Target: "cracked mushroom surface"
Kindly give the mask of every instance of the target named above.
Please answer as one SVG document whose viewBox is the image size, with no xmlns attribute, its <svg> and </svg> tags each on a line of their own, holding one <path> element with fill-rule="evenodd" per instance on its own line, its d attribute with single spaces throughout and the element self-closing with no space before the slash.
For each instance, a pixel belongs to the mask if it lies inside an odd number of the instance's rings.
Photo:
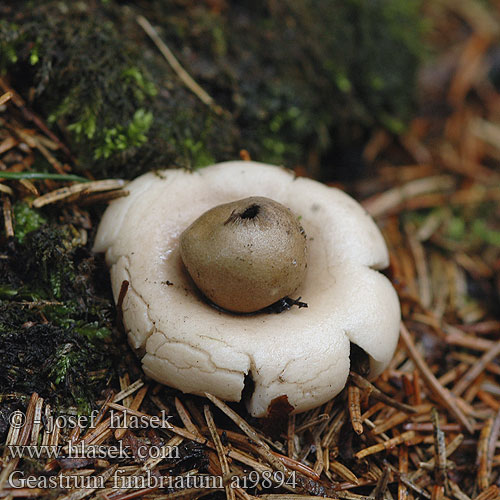
<svg viewBox="0 0 500 500">
<path fill-rule="evenodd" d="M 293 173 L 282 168 L 253 162 L 223 162 L 191 173 L 183 170 L 166 170 L 142 175 L 127 186 L 130 195 L 113 201 L 106 210 L 97 232 L 94 251 L 106 253 L 114 297 L 117 302 L 123 281 L 130 282 L 122 304 L 123 322 L 131 345 L 141 358 L 145 373 L 156 380 L 186 392 L 203 395 L 206 391 L 228 401 L 240 401 L 247 376 L 253 380 L 253 390 L 246 402 L 249 412 L 256 417 L 264 416 L 273 399 L 285 395 L 296 412 L 302 412 L 324 403 L 343 389 L 350 367 L 350 343 L 355 344 L 367 353 L 370 363 L 370 378 L 380 374 L 392 358 L 398 339 L 400 311 L 397 295 L 388 279 L 376 270 L 386 268 L 389 261 L 387 248 L 380 232 L 371 218 L 357 202 L 343 192 L 306 178 L 295 178 Z M 307 236 L 308 268 L 304 279 L 297 292 L 307 304 L 307 308 L 293 308 L 278 314 L 260 313 L 240 315 L 216 309 L 201 295 L 184 266 L 180 254 L 180 234 L 206 211 L 218 205 L 252 196 L 267 197 L 285 206 L 298 216 Z"/>
</svg>

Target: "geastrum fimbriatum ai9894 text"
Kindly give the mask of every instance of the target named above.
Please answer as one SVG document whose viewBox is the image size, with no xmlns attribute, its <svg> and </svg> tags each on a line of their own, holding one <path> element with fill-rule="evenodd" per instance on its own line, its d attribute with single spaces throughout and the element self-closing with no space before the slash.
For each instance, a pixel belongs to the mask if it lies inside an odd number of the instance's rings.
<svg viewBox="0 0 500 500">
<path fill-rule="evenodd" d="M 398 338 L 400 311 L 398 298 L 388 279 L 376 270 L 388 266 L 388 252 L 383 237 L 373 221 L 357 202 L 341 191 L 306 178 L 298 178 L 283 168 L 251 162 L 226 162 L 191 172 L 175 170 L 147 173 L 128 184 L 129 196 L 113 201 L 106 211 L 98 230 L 93 250 L 106 253 L 114 296 L 117 301 L 124 281 L 130 283 L 122 304 L 123 323 L 131 345 L 141 358 L 145 373 L 155 379 L 185 392 L 203 395 L 206 391 L 228 401 L 240 401 L 247 380 L 252 381 L 247 407 L 254 416 L 264 416 L 274 399 L 285 395 L 296 413 L 324 403 L 343 389 L 349 372 L 351 343 L 363 350 L 369 358 L 370 377 L 375 377 L 386 367 L 393 355 Z M 268 306 L 280 299 L 300 297 L 309 307 L 293 307 L 278 314 L 270 313 Z"/>
</svg>

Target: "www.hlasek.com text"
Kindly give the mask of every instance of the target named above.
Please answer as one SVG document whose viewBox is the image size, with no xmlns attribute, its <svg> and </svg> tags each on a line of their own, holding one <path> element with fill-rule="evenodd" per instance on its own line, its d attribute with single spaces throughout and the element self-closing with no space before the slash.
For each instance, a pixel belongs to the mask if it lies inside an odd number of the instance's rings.
<svg viewBox="0 0 500 500">
<path fill-rule="evenodd" d="M 181 458 L 178 446 L 172 445 L 166 445 L 160 446 L 143 444 L 136 447 L 133 454 L 131 449 L 120 441 L 115 445 L 95 444 L 88 444 L 83 441 L 79 443 L 75 443 L 69 442 L 66 446 L 56 445 L 8 445 L 7 447 L 9 454 L 12 458 L 19 458 L 28 457 L 32 459 L 49 458 L 57 459 L 60 458 L 83 459 L 116 459 L 139 458 L 140 460 L 153 459 L 177 459 Z"/>
</svg>

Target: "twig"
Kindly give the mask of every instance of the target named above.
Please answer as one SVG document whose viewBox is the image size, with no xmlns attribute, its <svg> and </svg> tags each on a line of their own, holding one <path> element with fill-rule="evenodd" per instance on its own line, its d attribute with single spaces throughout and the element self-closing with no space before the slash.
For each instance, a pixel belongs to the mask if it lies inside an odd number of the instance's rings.
<svg viewBox="0 0 500 500">
<path fill-rule="evenodd" d="M 422 488 L 418 486 L 404 474 L 400 474 L 398 470 L 390 464 L 386 462 L 387 467 L 395 474 L 396 474 L 399 479 L 403 484 L 423 497 L 431 500 L 431 495 L 427 491 Z"/>
<path fill-rule="evenodd" d="M 320 480 L 320 474 L 313 469 L 312 469 L 307 465 L 294 459 L 281 454 L 271 450 L 271 453 L 280 459 L 286 467 L 296 471 L 313 480 L 316 481 Z"/>
<path fill-rule="evenodd" d="M 119 382 L 121 391 L 123 391 L 127 389 L 131 384 L 130 383 L 130 377 L 128 372 L 123 373 L 125 374 L 119 376 Z M 121 399 L 123 399 L 123 405 L 129 407 L 131 403 L 133 398 L 129 395 L 127 395 Z"/>
<path fill-rule="evenodd" d="M 488 453 L 490 437 L 493 425 L 493 419 L 488 419 L 481 431 L 480 436 L 478 441 L 477 452 L 478 469 L 477 472 L 477 482 L 480 490 L 483 491 L 487 489 L 490 485 L 490 476 L 492 468 L 492 463 L 489 459 Z"/>
<path fill-rule="evenodd" d="M 487 364 L 494 360 L 500 353 L 500 340 L 493 345 L 491 349 L 486 352 L 469 371 L 465 373 L 465 374 L 452 389 L 452 393 L 459 396 L 465 391 L 484 370 Z"/>
<path fill-rule="evenodd" d="M 382 452 L 383 451 L 394 447 L 405 442 L 411 441 L 416 435 L 414 431 L 407 431 L 393 438 L 361 450 L 355 454 L 356 458 L 360 459 L 373 454 Z"/>
<path fill-rule="evenodd" d="M 398 490 L 398 500 L 408 500 L 409 494 L 408 496 L 408 491 L 407 487 L 400 479 L 402 475 L 405 476 L 408 472 L 408 464 L 409 466 L 408 457 L 408 448 L 405 446 L 401 446 L 399 449 L 399 471 L 400 477 L 399 475 Z"/>
<path fill-rule="evenodd" d="M 57 500 L 81 500 L 95 492 L 98 488 L 82 488 L 73 491 L 66 495 L 62 496 Z M 119 464 L 117 464 L 112 466 L 100 475 L 96 476 L 96 484 L 104 484 L 106 480 L 110 478 L 115 472 L 118 468 Z"/>
<path fill-rule="evenodd" d="M 370 395 L 389 406 L 391 406 L 397 409 L 407 413 L 418 413 L 418 410 L 414 407 L 398 401 L 385 394 L 367 380 L 355 372 L 351 371 L 350 376 L 355 384 L 361 389 L 368 391 Z"/>
<path fill-rule="evenodd" d="M 317 500 L 316 496 L 305 495 L 285 494 L 263 494 L 258 496 L 259 499 L 266 500 Z M 335 500 L 334 498 L 325 497 L 321 500 Z"/>
<path fill-rule="evenodd" d="M 495 342 L 487 339 L 481 338 L 477 338 L 470 335 L 462 332 L 457 328 L 450 325 L 445 325 L 444 329 L 447 334 L 446 338 L 446 342 L 453 345 L 457 345 L 475 350 L 482 351 L 488 351 L 494 346 Z"/>
<path fill-rule="evenodd" d="M 446 446 L 445 453 L 445 459 L 446 459 L 455 452 L 462 443 L 464 439 L 463 434 L 459 434 Z M 422 462 L 418 465 L 422 468 L 434 468 L 436 464 L 436 459 L 434 457 L 426 462 Z M 418 477 L 422 474 L 418 471 L 412 475 L 413 478 Z"/>
<path fill-rule="evenodd" d="M 37 445 L 40 433 L 42 421 L 42 414 L 44 399 L 40 397 L 36 401 L 34 413 L 33 425 L 31 433 L 30 445 Z"/>
<path fill-rule="evenodd" d="M 424 359 L 417 349 L 412 340 L 410 334 L 403 323 L 401 323 L 401 330 L 400 328 L 401 337 L 411 358 L 419 370 L 424 380 L 427 384 L 429 388 L 462 424 L 467 429 L 469 433 L 473 433 L 473 427 L 465 415 L 456 403 L 453 397 L 438 381 L 427 365 Z"/>
<path fill-rule="evenodd" d="M 7 103 L 12 97 L 12 93 L 8 91 L 6 92 L 0 96 L 0 105 L 3 105 Z"/>
<path fill-rule="evenodd" d="M 109 203 L 109 202 L 119 198 L 129 196 L 130 192 L 125 189 L 118 189 L 120 190 L 111 191 L 100 193 L 86 195 L 86 197 L 78 201 L 79 206 L 84 207 L 91 205 L 103 203 Z"/>
<path fill-rule="evenodd" d="M 443 175 L 413 180 L 401 186 L 395 187 L 373 197 L 363 201 L 362 204 L 367 211 L 374 217 L 380 216 L 392 211 L 408 200 L 421 194 L 438 191 L 447 191 L 454 188 L 456 181 L 453 176 Z"/>
<path fill-rule="evenodd" d="M 432 491 L 431 500 L 444 500 L 444 488 L 443 486 L 438 484 L 434 484 L 432 488 Z"/>
<path fill-rule="evenodd" d="M 385 467 L 383 471 L 382 475 L 379 479 L 376 486 L 371 495 L 377 500 L 382 500 L 387 489 L 390 477 L 390 471 L 388 467 Z"/>
<path fill-rule="evenodd" d="M 9 94 L 12 101 L 21 111 L 23 115 L 27 120 L 31 121 L 37 125 L 43 133 L 47 135 L 51 139 L 65 152 L 67 156 L 73 160 L 71 153 L 64 143 L 62 143 L 59 139 L 46 125 L 41 118 L 27 108 L 23 99 L 14 89 L 9 86 L 4 78 L 0 77 L 0 86 L 5 92 Z"/>
<path fill-rule="evenodd" d="M 301 425 L 295 428 L 295 434 L 300 434 L 304 431 L 311 428 L 316 426 L 321 423 L 328 421 L 331 417 L 327 414 L 324 413 L 309 421 L 307 421 Z"/>
<path fill-rule="evenodd" d="M 105 191 L 112 191 L 120 189 L 125 185 L 125 181 L 120 179 L 108 179 L 82 184 L 75 184 L 52 191 L 39 197 L 33 201 L 33 205 L 36 209 L 62 200 L 73 201 L 75 196 L 82 196 L 86 194 Z"/>
<path fill-rule="evenodd" d="M 202 437 L 202 436 L 198 429 L 193 422 L 189 414 L 184 406 L 180 400 L 176 396 L 175 400 L 175 404 L 177 412 L 187 430 L 193 434 Z"/>
<path fill-rule="evenodd" d="M 348 385 L 348 400 L 349 412 L 352 426 L 354 430 L 357 434 L 363 434 L 363 428 L 361 420 L 360 397 L 360 392 L 358 386 Z"/>
<path fill-rule="evenodd" d="M 31 396 L 26 413 L 24 417 L 24 421 L 21 429 L 12 421 L 9 432 L 11 439 L 8 443 L 9 445 L 18 446 L 23 446 L 27 444 L 31 433 L 37 405 L 36 404 L 39 397 L 37 393 L 33 393 Z M 8 447 L 5 448 L 4 457 L 8 459 L 4 461 L 4 465 L 0 475 L 0 491 L 3 489 L 9 479 L 11 474 L 16 468 L 19 462 L 20 458 L 16 457 L 8 457 Z M 12 429 L 16 432 L 11 432 Z M 23 416 L 21 413 L 21 419 Z"/>
<path fill-rule="evenodd" d="M 489 462 L 492 463 L 497 445 L 498 438 L 500 434 L 500 409 L 496 414 L 495 419 L 494 417 L 492 428 L 489 436 L 487 453 Z"/>
<path fill-rule="evenodd" d="M 14 194 L 14 191 L 8 186 L 4 184 L 0 183 L 0 192 L 4 193 L 11 196 Z"/>
<path fill-rule="evenodd" d="M 406 421 L 409 417 L 409 415 L 403 412 L 398 412 L 386 420 L 382 422 L 373 429 L 373 435 L 380 435 L 402 423 Z"/>
<path fill-rule="evenodd" d="M 340 477 L 346 481 L 356 484 L 359 484 L 359 480 L 355 474 L 343 464 L 335 460 L 331 460 L 329 464 L 329 469 Z"/>
<path fill-rule="evenodd" d="M 453 494 L 457 500 L 470 500 L 470 497 L 464 493 L 463 492 L 456 483 L 450 482 L 450 488 Z"/>
<path fill-rule="evenodd" d="M 416 271 L 418 276 L 418 288 L 420 300 L 424 308 L 429 308 L 432 302 L 432 290 L 429 276 L 429 272 L 424 248 L 420 241 L 416 238 L 414 228 L 409 224 L 406 225 L 407 238 L 409 246 L 414 258 Z"/>
<path fill-rule="evenodd" d="M 141 388 L 130 403 L 129 407 L 133 410 L 137 410 L 139 409 L 148 390 L 149 386 L 146 385 Z M 126 413 L 124 413 L 123 417 L 122 428 L 116 429 L 115 434 L 115 439 L 119 440 L 123 438 L 127 432 L 128 422 L 128 418 Z"/>
<path fill-rule="evenodd" d="M 223 402 L 214 396 L 208 393 L 204 393 L 206 397 L 235 423 L 238 425 L 243 432 L 259 446 L 257 449 L 263 457 L 267 459 L 269 463 L 275 467 L 278 470 L 284 473 L 288 476 L 288 470 L 282 463 L 271 451 L 269 447 L 258 435 L 256 431 L 237 414 Z"/>
<path fill-rule="evenodd" d="M 227 451 L 223 445 L 216 429 L 212 414 L 208 405 L 204 405 L 204 412 L 209 431 L 216 448 L 216 450 L 219 460 L 223 476 L 223 481 L 225 489 L 227 500 L 235 500 L 235 493 L 230 483 L 230 471 L 226 455 Z"/>
<path fill-rule="evenodd" d="M 12 212 L 10 198 L 7 196 L 2 196 L 3 200 L 3 210 L 5 230 L 6 236 L 11 239 L 14 235 L 13 223 L 12 218 Z"/>
<path fill-rule="evenodd" d="M 321 441 L 319 435 L 316 435 L 314 441 L 316 452 L 315 451 L 316 457 L 316 461 L 313 470 L 317 475 L 319 480 L 325 466 L 324 452 L 321 446 Z"/>
<path fill-rule="evenodd" d="M 126 398 L 142 387 L 144 386 L 144 382 L 140 379 L 138 379 L 123 390 L 116 394 L 112 400 L 112 402 L 117 403 Z"/>
<path fill-rule="evenodd" d="M 444 433 L 440 428 L 439 415 L 436 409 L 433 407 L 431 414 L 434 430 L 434 447 L 436 460 L 435 461 L 435 466 L 437 475 L 438 486 L 447 486 L 446 449 Z"/>
<path fill-rule="evenodd" d="M 221 115 L 223 112 L 222 108 L 216 104 L 214 100 L 187 72 L 181 65 L 167 45 L 165 44 L 156 31 L 146 18 L 142 16 L 138 16 L 136 19 L 138 23 L 152 40 L 160 51 L 168 63 L 187 88 L 201 100 L 205 104 L 213 110 L 216 114 Z"/>
<path fill-rule="evenodd" d="M 484 403 L 491 407 L 492 409 L 496 411 L 500 410 L 500 402 L 492 396 L 487 392 L 483 390 L 479 390 L 477 393 L 477 397 Z"/>
<path fill-rule="evenodd" d="M 65 175 L 65 168 L 50 152 L 44 145 L 41 140 L 40 142 L 35 135 L 27 133 L 25 130 L 17 128 L 11 128 L 17 136 L 30 147 L 33 149 L 38 149 L 45 158 L 52 166 L 57 173 L 61 175 Z"/>
<path fill-rule="evenodd" d="M 476 496 L 474 500 L 497 500 L 500 496 L 500 489 L 499 487 L 495 485 L 491 485 L 488 489 L 482 492 L 477 496 Z"/>
<path fill-rule="evenodd" d="M 19 144 L 18 140 L 12 136 L 8 136 L 7 138 L 3 140 L 0 144 L 0 154 L 6 153 L 8 151 Z"/>
<path fill-rule="evenodd" d="M 287 451 L 289 459 L 294 457 L 294 446 L 295 424 L 295 415 L 293 414 L 289 415 L 288 419 L 287 434 Z"/>
</svg>

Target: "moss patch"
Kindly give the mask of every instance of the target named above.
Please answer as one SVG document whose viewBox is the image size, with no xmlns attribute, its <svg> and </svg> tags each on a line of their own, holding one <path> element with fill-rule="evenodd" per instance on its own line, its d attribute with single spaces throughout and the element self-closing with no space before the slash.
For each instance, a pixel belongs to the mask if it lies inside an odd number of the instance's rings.
<svg viewBox="0 0 500 500">
<path fill-rule="evenodd" d="M 317 174 L 320 162 L 328 163 L 335 154 L 361 148 L 371 127 L 378 125 L 400 134 L 412 109 L 416 69 L 422 52 L 419 1 L 380 0 L 369 2 L 355 0 L 266 2 L 262 1 L 233 4 L 189 1 L 177 2 L 36 2 L 24 0 L 15 9 L 3 7 L 0 35 L 1 68 L 9 73 L 13 86 L 28 95 L 31 87 L 37 91 L 34 104 L 55 128 L 59 127 L 71 141 L 81 169 L 91 169 L 97 177 L 112 176 L 131 177 L 150 169 L 172 165 L 191 168 L 237 157 L 239 149 L 248 149 L 253 159 L 292 166 L 301 163 Z M 219 116 L 198 100 L 180 81 L 136 22 L 137 14 L 146 15 L 186 69 L 226 112 Z M 326 166 L 322 176 L 334 177 L 333 167 Z"/>
</svg>

